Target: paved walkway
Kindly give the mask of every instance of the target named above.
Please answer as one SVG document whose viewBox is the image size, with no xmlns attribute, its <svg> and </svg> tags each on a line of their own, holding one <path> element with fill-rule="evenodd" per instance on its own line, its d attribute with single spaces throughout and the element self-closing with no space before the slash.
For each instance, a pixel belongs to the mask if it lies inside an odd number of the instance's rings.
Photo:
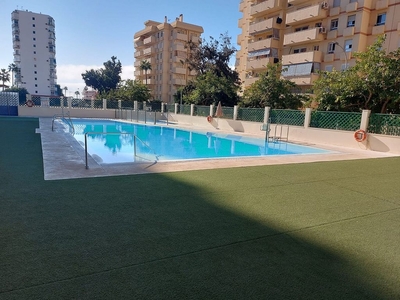
<svg viewBox="0 0 400 300">
<path fill-rule="evenodd" d="M 324 161 L 347 160 L 362 159 L 395 156 L 390 154 L 370 151 L 335 147 L 328 147 L 325 145 L 311 145 L 320 148 L 334 151 L 334 153 L 326 154 L 312 154 L 243 158 L 215 159 L 209 159 L 189 161 L 153 162 L 128 163 L 120 164 L 99 164 L 92 157 L 88 156 L 88 163 L 89 169 L 85 169 L 85 157 L 84 148 L 70 134 L 66 133 L 60 128 L 56 126 L 54 131 L 52 131 L 52 118 L 40 118 L 40 128 L 35 131 L 41 134 L 43 156 L 44 174 L 44 180 L 51 180 L 122 175 L 153 173 L 171 172 L 223 168 L 227 168 L 251 166 L 314 162 Z"/>
</svg>

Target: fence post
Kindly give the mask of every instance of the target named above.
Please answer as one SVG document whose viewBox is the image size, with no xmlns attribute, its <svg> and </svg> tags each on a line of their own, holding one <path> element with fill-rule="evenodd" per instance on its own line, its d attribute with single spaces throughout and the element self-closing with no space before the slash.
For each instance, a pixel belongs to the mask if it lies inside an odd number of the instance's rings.
<svg viewBox="0 0 400 300">
<path fill-rule="evenodd" d="M 362 114 L 361 118 L 360 129 L 365 131 L 367 132 L 368 127 L 369 123 L 369 119 L 371 112 L 370 110 L 362 110 Z"/>
<path fill-rule="evenodd" d="M 174 113 L 177 114 L 178 110 L 178 103 L 175 103 L 175 109 Z"/>
<path fill-rule="evenodd" d="M 118 109 L 121 110 L 122 106 L 122 101 L 120 100 L 118 100 Z"/>
<path fill-rule="evenodd" d="M 311 120 L 312 108 L 306 108 L 305 113 L 304 124 L 304 128 L 309 128 L 310 124 L 311 124 Z"/>
<path fill-rule="evenodd" d="M 91 107 L 93 110 L 94 106 L 94 101 L 96 100 L 92 99 L 91 100 Z"/>
<path fill-rule="evenodd" d="M 210 106 L 210 110 L 209 113 L 210 111 L 209 115 L 212 117 L 213 116 L 214 106 L 212 103 Z"/>
<path fill-rule="evenodd" d="M 194 104 L 191 104 L 190 109 L 190 116 L 193 116 L 194 114 Z"/>
<path fill-rule="evenodd" d="M 237 120 L 238 111 L 238 107 L 236 104 L 234 107 L 233 116 L 233 120 Z"/>
<path fill-rule="evenodd" d="M 166 104 L 162 102 L 161 105 L 161 113 L 164 113 L 164 106 Z"/>
<path fill-rule="evenodd" d="M 102 99 L 103 101 L 103 110 L 106 110 L 107 108 L 107 99 Z"/>
<path fill-rule="evenodd" d="M 147 106 L 146 101 L 143 101 L 143 110 L 146 111 L 147 111 Z"/>
<path fill-rule="evenodd" d="M 138 101 L 134 101 L 134 110 L 137 111 L 138 109 Z"/>
<path fill-rule="evenodd" d="M 269 122 L 270 107 L 265 107 L 264 112 L 264 118 L 263 123 L 265 124 L 269 123 L 268 120 Z"/>
<path fill-rule="evenodd" d="M 68 97 L 68 109 L 70 110 L 72 106 L 72 97 Z"/>
</svg>

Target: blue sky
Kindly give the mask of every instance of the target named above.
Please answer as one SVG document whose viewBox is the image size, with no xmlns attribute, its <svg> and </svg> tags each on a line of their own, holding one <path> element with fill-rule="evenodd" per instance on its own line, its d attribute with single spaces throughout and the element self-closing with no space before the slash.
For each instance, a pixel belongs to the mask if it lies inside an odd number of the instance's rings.
<svg viewBox="0 0 400 300">
<path fill-rule="evenodd" d="M 237 48 L 236 41 L 239 33 L 238 20 L 241 16 L 239 9 L 240 0 L 153 0 L 149 1 L 143 0 L 38 0 L 1 0 L 0 19 L 0 68 L 7 68 L 13 60 L 11 25 L 11 14 L 13 10 L 17 9 L 50 15 L 55 19 L 56 29 L 56 50 L 58 83 L 62 86 L 67 86 L 71 93 L 79 88 L 83 90 L 84 84 L 80 74 L 86 70 L 93 68 L 99 68 L 114 55 L 120 60 L 123 66 L 123 78 L 133 78 L 134 49 L 133 44 L 133 37 L 134 33 L 144 28 L 144 21 L 151 20 L 162 22 L 165 16 L 172 21 L 181 14 L 185 15 L 183 21 L 202 26 L 204 30 L 203 38 L 207 39 L 211 36 L 216 38 L 222 33 L 227 32 L 232 38 L 233 45 Z"/>
</svg>

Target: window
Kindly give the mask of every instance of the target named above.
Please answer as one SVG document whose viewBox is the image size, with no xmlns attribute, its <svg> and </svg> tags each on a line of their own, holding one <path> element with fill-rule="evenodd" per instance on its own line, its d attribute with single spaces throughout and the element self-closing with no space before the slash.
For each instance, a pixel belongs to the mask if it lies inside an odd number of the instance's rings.
<svg viewBox="0 0 400 300">
<path fill-rule="evenodd" d="M 36 47 L 36 44 L 33 44 L 33 47 Z"/>
<path fill-rule="evenodd" d="M 304 30 L 308 30 L 309 26 L 302 26 L 304 27 L 295 28 L 295 32 L 303 31 Z"/>
<path fill-rule="evenodd" d="M 336 44 L 334 43 L 329 43 L 328 46 L 328 52 L 329 54 L 334 53 Z"/>
<path fill-rule="evenodd" d="M 338 27 L 338 19 L 335 19 L 331 20 L 330 30 L 336 30 Z"/>
<path fill-rule="evenodd" d="M 36 54 L 36 51 L 32 52 L 35 54 Z"/>
<path fill-rule="evenodd" d="M 35 67 L 37 67 L 36 63 L 34 66 Z"/>
<path fill-rule="evenodd" d="M 377 17 L 377 20 L 376 25 L 381 25 L 385 24 L 386 20 L 386 13 L 381 13 L 383 14 L 379 14 Z"/>
<path fill-rule="evenodd" d="M 35 27 L 35 24 L 33 24 L 33 27 Z"/>
<path fill-rule="evenodd" d="M 37 32 L 33 31 L 33 35 L 34 34 Z"/>
<path fill-rule="evenodd" d="M 340 0 L 334 0 L 333 3 L 333 7 L 339 7 L 340 5 Z"/>
<path fill-rule="evenodd" d="M 321 27 L 322 27 L 322 23 L 320 22 L 316 23 L 315 26 L 316 28 Z"/>
<path fill-rule="evenodd" d="M 315 51 L 319 51 L 319 45 L 317 45 L 313 47 L 314 52 Z"/>
<path fill-rule="evenodd" d="M 39 85 L 35 84 L 35 88 L 36 87 Z"/>
<path fill-rule="evenodd" d="M 330 72 L 332 71 L 333 67 L 332 65 L 328 65 L 326 66 L 325 67 L 325 71 Z"/>
<path fill-rule="evenodd" d="M 32 17 L 32 20 L 35 20 L 35 17 Z"/>
<path fill-rule="evenodd" d="M 37 77 L 35 77 L 35 80 L 37 80 Z"/>
<path fill-rule="evenodd" d="M 37 71 L 34 71 L 34 74 L 37 74 Z"/>
<path fill-rule="evenodd" d="M 345 42 L 345 46 L 344 48 L 346 52 L 351 52 L 352 50 L 352 40 L 346 40 Z"/>
<path fill-rule="evenodd" d="M 307 49 L 305 48 L 296 48 L 298 49 L 294 49 L 293 53 L 296 53 L 294 54 L 298 53 L 302 53 L 307 51 Z"/>
<path fill-rule="evenodd" d="M 355 25 L 355 23 L 356 15 L 350 15 L 352 16 L 348 16 L 347 25 L 347 27 L 354 27 Z"/>
<path fill-rule="evenodd" d="M 33 38 L 33 41 L 36 41 L 36 38 Z"/>
</svg>

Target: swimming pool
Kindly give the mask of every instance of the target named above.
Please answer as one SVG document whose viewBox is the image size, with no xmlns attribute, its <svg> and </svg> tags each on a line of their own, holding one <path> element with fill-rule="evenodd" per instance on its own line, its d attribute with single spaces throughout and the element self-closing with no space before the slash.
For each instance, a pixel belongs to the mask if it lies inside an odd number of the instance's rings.
<svg viewBox="0 0 400 300">
<path fill-rule="evenodd" d="M 283 142 L 267 142 L 263 139 L 245 137 L 237 135 L 185 130 L 173 127 L 120 122 L 111 120 L 77 119 L 72 119 L 75 129 L 74 137 L 84 148 L 85 142 L 85 134 L 87 134 L 87 145 L 88 153 L 99 163 L 119 163 L 141 161 L 173 161 L 222 158 L 255 157 L 274 155 L 321 154 L 331 152 L 326 150 Z M 68 125 L 65 130 L 68 131 Z"/>
</svg>

